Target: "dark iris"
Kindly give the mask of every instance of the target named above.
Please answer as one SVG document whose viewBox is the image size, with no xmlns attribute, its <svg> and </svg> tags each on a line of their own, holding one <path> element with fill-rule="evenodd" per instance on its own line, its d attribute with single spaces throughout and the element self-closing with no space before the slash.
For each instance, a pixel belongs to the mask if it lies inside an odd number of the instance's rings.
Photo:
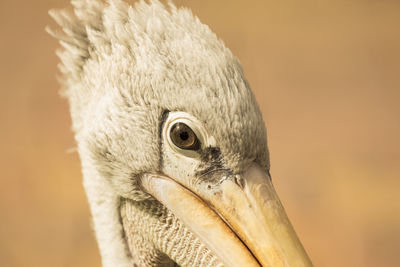
<svg viewBox="0 0 400 267">
<path fill-rule="evenodd" d="M 173 143 L 178 147 L 182 149 L 189 150 L 196 150 L 200 148 L 200 143 L 196 135 L 190 127 L 183 123 L 177 122 L 179 123 L 174 124 L 171 129 L 170 132 L 170 137 Z"/>
</svg>

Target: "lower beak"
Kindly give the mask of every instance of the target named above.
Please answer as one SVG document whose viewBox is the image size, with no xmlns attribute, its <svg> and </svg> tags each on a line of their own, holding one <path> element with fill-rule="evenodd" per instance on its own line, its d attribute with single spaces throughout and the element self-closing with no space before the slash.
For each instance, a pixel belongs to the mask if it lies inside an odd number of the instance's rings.
<svg viewBox="0 0 400 267">
<path fill-rule="evenodd" d="M 168 208 L 212 251 L 217 255 L 226 266 L 249 266 L 280 267 L 310 267 L 312 264 L 298 238 L 273 187 L 270 178 L 257 164 L 253 164 L 241 175 L 219 180 L 222 181 L 217 185 L 200 184 L 191 188 L 187 188 L 167 177 L 159 175 L 147 175 L 143 177 L 142 182 L 144 189 Z"/>
</svg>

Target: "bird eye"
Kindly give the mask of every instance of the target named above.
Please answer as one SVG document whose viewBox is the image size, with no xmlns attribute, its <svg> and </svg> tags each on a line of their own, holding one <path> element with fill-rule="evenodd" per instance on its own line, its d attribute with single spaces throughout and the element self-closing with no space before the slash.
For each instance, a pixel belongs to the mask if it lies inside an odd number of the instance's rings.
<svg viewBox="0 0 400 267">
<path fill-rule="evenodd" d="M 174 145 L 181 149 L 190 150 L 198 150 L 200 147 L 200 142 L 197 137 L 193 130 L 188 126 L 182 122 L 178 122 L 171 127 L 170 134 L 171 141 L 175 144 Z"/>
</svg>

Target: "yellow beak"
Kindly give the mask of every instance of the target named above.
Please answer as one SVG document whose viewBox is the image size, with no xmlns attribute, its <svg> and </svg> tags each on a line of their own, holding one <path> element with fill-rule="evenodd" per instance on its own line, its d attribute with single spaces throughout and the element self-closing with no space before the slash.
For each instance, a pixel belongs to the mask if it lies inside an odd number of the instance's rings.
<svg viewBox="0 0 400 267">
<path fill-rule="evenodd" d="M 169 209 L 195 234 L 205 243 L 226 266 L 300 267 L 310 267 L 312 264 L 298 238 L 273 187 L 270 177 L 257 164 L 253 164 L 243 174 L 230 179 L 221 179 L 221 184 L 211 186 L 193 186 L 193 188 L 187 188 L 168 177 L 160 175 L 145 175 L 142 179 L 142 185 L 145 190 Z"/>
</svg>

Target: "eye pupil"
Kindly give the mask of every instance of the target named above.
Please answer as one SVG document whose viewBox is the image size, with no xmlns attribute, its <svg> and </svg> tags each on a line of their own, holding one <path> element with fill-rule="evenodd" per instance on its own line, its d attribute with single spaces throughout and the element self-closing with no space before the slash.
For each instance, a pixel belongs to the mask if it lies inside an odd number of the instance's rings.
<svg viewBox="0 0 400 267">
<path fill-rule="evenodd" d="M 189 136 L 188 132 L 184 131 L 186 132 L 181 132 L 180 135 L 179 135 L 182 140 L 185 141 L 189 138 Z"/>
<path fill-rule="evenodd" d="M 173 144 L 179 148 L 187 150 L 196 150 L 200 148 L 200 142 L 192 129 L 184 123 L 178 122 L 171 127 L 170 133 L 170 137 Z"/>
</svg>

